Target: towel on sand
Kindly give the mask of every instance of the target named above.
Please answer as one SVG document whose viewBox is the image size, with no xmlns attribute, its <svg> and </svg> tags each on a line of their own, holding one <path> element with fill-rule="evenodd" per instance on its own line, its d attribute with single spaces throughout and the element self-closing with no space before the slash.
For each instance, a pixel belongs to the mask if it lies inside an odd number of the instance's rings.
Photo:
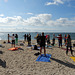
<svg viewBox="0 0 75 75">
<path fill-rule="evenodd" d="M 46 54 L 46 56 L 43 54 L 39 56 L 36 61 L 41 62 L 52 62 L 50 61 L 51 55 L 52 54 Z"/>
</svg>

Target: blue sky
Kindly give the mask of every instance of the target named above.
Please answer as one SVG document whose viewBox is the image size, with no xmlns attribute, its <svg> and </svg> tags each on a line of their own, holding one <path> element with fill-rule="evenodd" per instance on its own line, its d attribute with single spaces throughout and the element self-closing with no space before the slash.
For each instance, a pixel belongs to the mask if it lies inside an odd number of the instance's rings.
<svg viewBox="0 0 75 75">
<path fill-rule="evenodd" d="M 75 32 L 75 0 L 0 0 L 0 32 L 12 32 L 10 31 L 17 32 L 41 32 L 45 31 L 43 32 Z"/>
</svg>

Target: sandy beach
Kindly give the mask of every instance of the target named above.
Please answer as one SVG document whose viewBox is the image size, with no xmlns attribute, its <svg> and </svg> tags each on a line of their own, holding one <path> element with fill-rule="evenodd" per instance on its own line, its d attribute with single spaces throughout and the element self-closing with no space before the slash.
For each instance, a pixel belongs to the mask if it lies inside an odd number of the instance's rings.
<svg viewBox="0 0 75 75">
<path fill-rule="evenodd" d="M 1 42 L 0 40 L 0 45 L 1 43 L 3 47 L 0 47 L 0 75 L 75 75 L 75 62 L 69 57 L 72 56 L 69 50 L 68 56 L 66 56 L 66 51 L 60 48 L 58 48 L 58 44 L 55 46 L 51 48 L 46 48 L 46 52 L 47 54 L 51 54 L 52 56 L 50 60 L 52 62 L 38 62 L 35 60 L 39 57 L 34 55 L 34 54 L 41 51 L 37 50 L 31 50 L 31 48 L 27 48 L 27 42 L 25 42 L 24 46 L 19 46 L 22 48 L 15 51 L 10 51 L 7 49 L 11 48 L 11 44 L 5 44 L 2 42 L 5 40 L 2 40 Z M 32 44 L 34 45 L 36 44 L 36 40 L 32 40 Z M 72 48 L 74 51 L 73 50 L 73 55 L 75 55 L 75 48 L 75 47 L 73 48 Z M 22 41 L 19 41 L 20 44 Z M 64 45 L 63 48 L 66 48 Z M 74 41 L 73 39 L 72 42 Z M 20 45 L 15 45 L 18 46 Z M 42 53 L 43 55 L 43 52 Z"/>
</svg>

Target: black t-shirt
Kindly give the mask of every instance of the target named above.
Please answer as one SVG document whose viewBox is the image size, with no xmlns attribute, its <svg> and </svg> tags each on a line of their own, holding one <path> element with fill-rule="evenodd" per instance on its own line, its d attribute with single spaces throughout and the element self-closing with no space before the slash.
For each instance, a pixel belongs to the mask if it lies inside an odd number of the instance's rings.
<svg viewBox="0 0 75 75">
<path fill-rule="evenodd" d="M 45 44 L 45 41 L 46 37 L 45 36 L 41 36 L 41 38 L 40 39 L 42 44 Z"/>
<path fill-rule="evenodd" d="M 18 35 L 16 35 L 15 38 L 18 38 Z"/>
</svg>

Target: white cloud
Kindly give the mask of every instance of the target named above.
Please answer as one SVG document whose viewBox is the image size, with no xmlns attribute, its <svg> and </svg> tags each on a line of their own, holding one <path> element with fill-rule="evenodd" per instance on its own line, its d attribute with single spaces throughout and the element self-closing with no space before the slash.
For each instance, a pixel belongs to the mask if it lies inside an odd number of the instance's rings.
<svg viewBox="0 0 75 75">
<path fill-rule="evenodd" d="M 64 0 L 53 0 L 53 2 L 47 2 L 46 5 L 53 5 L 64 4 Z"/>
<path fill-rule="evenodd" d="M 28 25 L 39 26 L 47 25 L 46 24 L 46 22 L 50 20 L 52 16 L 51 14 L 41 14 L 37 15 L 38 16 L 28 18 L 26 21 Z"/>
<path fill-rule="evenodd" d="M 46 5 L 54 5 L 65 4 L 67 2 L 69 7 L 75 7 L 75 6 L 72 6 L 70 2 L 75 0 L 52 0 L 52 2 L 46 2 L 45 6 Z"/>
<path fill-rule="evenodd" d="M 52 15 L 50 14 L 38 14 L 40 15 L 36 15 L 36 16 L 25 19 L 20 16 L 11 17 L 7 17 L 3 18 L 5 17 L 0 17 L 0 31 L 3 30 L 9 31 L 7 30 L 14 31 L 46 31 L 55 30 L 59 30 L 59 28 L 63 28 L 66 29 L 66 27 L 75 28 L 75 17 L 70 19 L 66 18 L 61 18 L 54 20 L 52 20 Z"/>
<path fill-rule="evenodd" d="M 3 17 L 4 15 L 5 14 L 0 14 L 0 17 Z"/>
<path fill-rule="evenodd" d="M 33 15 L 33 13 L 27 13 L 25 14 L 32 15 Z"/>
</svg>

